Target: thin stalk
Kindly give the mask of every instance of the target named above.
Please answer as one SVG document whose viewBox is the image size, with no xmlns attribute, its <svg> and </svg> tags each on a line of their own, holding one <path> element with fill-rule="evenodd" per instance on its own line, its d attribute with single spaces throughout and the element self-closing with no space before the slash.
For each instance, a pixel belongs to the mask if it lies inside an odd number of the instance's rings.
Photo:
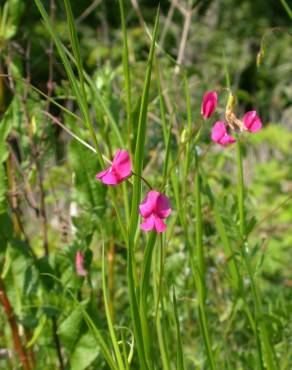
<svg viewBox="0 0 292 370">
<path fill-rule="evenodd" d="M 199 318 L 201 330 L 203 337 L 207 354 L 209 365 L 212 370 L 216 370 L 216 367 L 208 326 L 206 307 L 205 303 L 206 295 L 205 272 L 206 268 L 205 264 L 203 246 L 203 231 L 202 216 L 201 193 L 201 181 L 199 169 L 198 164 L 199 159 L 197 153 L 195 152 L 196 167 L 195 182 L 195 196 L 196 210 L 195 208 L 196 216 L 196 261 L 197 263 L 196 268 L 197 272 L 195 280 L 196 285 L 198 293 L 199 309 Z"/>
<path fill-rule="evenodd" d="M 121 17 L 121 22 L 123 38 L 123 64 L 125 84 L 125 89 L 127 96 L 126 106 L 127 114 L 127 133 L 128 149 L 132 154 L 132 135 L 131 112 L 131 79 L 129 61 L 128 39 L 127 35 L 127 31 L 126 27 L 124 9 L 123 0 L 119 0 L 120 13 Z"/>
<path fill-rule="evenodd" d="M 291 20 L 292 20 L 292 11 L 287 2 L 285 1 L 287 0 L 280 0 L 286 12 Z"/>
<path fill-rule="evenodd" d="M 154 302 L 156 302 L 155 322 L 158 341 L 158 345 L 161 357 L 162 367 L 163 370 L 167 370 L 171 369 L 168 350 L 164 331 L 162 327 L 162 321 L 165 315 L 163 308 L 163 304 L 160 304 L 160 300 L 162 288 L 163 261 L 162 238 L 161 239 L 161 248 L 154 251 L 153 256 L 153 286 Z M 159 263 L 160 267 L 159 276 L 158 275 L 158 263 L 157 259 L 159 259 Z"/>
<path fill-rule="evenodd" d="M 250 282 L 255 310 L 255 321 L 257 326 L 260 331 L 262 340 L 263 352 L 265 360 L 265 364 L 268 370 L 273 370 L 278 369 L 275 352 L 273 347 L 270 341 L 269 334 L 262 316 L 262 306 L 259 288 L 255 282 L 254 276 L 252 268 L 248 254 L 246 248 L 247 241 L 246 226 L 245 211 L 244 204 L 245 194 L 244 179 L 241 146 L 239 139 L 237 142 L 237 177 L 238 175 L 237 184 L 238 212 L 239 214 L 239 226 L 242 243 L 241 251 L 242 257 L 246 267 Z"/>
<path fill-rule="evenodd" d="M 177 335 L 177 350 L 176 369 L 179 370 L 184 370 L 185 368 L 184 358 L 183 353 L 183 349 L 181 337 L 181 332 L 179 319 L 177 306 L 177 302 L 175 292 L 174 286 L 173 288 L 173 305 L 175 318 Z"/>
<path fill-rule="evenodd" d="M 147 357 L 148 353 L 147 336 L 147 329 L 148 324 L 145 319 L 145 316 L 141 317 L 138 301 L 136 293 L 135 278 L 136 273 L 135 268 L 134 252 L 135 248 L 135 236 L 138 224 L 138 209 L 141 197 L 141 179 L 139 176 L 142 176 L 144 154 L 145 140 L 147 129 L 147 115 L 149 100 L 149 94 L 153 62 L 155 47 L 155 43 L 157 38 L 159 17 L 159 9 L 158 7 L 155 23 L 152 43 L 149 54 L 141 101 L 141 105 L 139 117 L 134 160 L 134 171 L 137 176 L 134 176 L 131 213 L 131 219 L 129 229 L 127 248 L 127 273 L 131 314 L 134 330 L 134 334 L 141 370 L 149 368 L 150 361 Z M 146 337 L 146 344 L 144 341 Z"/>
<path fill-rule="evenodd" d="M 184 85 L 186 102 L 187 118 L 187 132 L 188 136 L 191 132 L 192 124 L 192 113 L 190 98 L 190 94 L 188 82 L 187 77 L 185 72 L 184 74 Z M 190 153 L 191 154 L 190 150 L 191 146 L 191 142 L 187 140 L 186 146 L 185 159 L 183 173 L 183 179 L 184 177 L 183 186 L 183 192 L 184 198 L 186 195 L 186 188 L 187 180 L 189 172 L 191 157 Z"/>
<path fill-rule="evenodd" d="M 103 294 L 105 309 L 108 326 L 112 343 L 114 350 L 115 355 L 119 370 L 125 370 L 125 368 L 120 350 L 116 336 L 111 316 L 107 290 L 106 279 L 105 253 L 104 248 L 104 247 L 103 245 L 102 256 L 102 278 Z"/>
<path fill-rule="evenodd" d="M 263 365 L 260 341 L 259 335 L 255 321 L 252 313 L 246 298 L 246 294 L 243 282 L 243 279 L 240 273 L 239 268 L 237 262 L 235 258 L 235 254 L 232 249 L 231 243 L 228 236 L 222 217 L 220 213 L 216 198 L 213 194 L 210 186 L 201 166 L 200 167 L 200 171 L 203 178 L 204 185 L 206 193 L 209 199 L 210 204 L 214 214 L 216 227 L 221 240 L 222 241 L 227 260 L 229 272 L 230 282 L 234 291 L 236 297 L 239 293 L 239 295 L 242 299 L 244 303 L 244 310 L 249 321 L 256 338 L 258 350 L 260 368 L 263 369 Z"/>
</svg>

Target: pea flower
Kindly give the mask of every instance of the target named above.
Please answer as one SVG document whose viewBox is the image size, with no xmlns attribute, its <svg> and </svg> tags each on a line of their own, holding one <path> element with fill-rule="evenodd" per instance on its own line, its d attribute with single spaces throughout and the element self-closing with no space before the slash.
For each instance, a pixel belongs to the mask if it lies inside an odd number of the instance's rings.
<svg viewBox="0 0 292 370">
<path fill-rule="evenodd" d="M 222 146 L 226 146 L 235 142 L 236 140 L 235 138 L 229 135 L 228 135 L 226 126 L 224 122 L 222 121 L 217 121 L 214 125 L 212 129 L 211 137 L 212 141 L 217 143 L 221 145 Z"/>
<path fill-rule="evenodd" d="M 201 114 L 204 118 L 205 119 L 209 118 L 214 112 L 217 106 L 217 94 L 215 91 L 211 91 L 206 93 L 205 94 L 202 101 L 201 110 Z"/>
<path fill-rule="evenodd" d="M 105 170 L 101 172 L 96 175 L 96 179 L 100 180 L 105 184 L 114 186 L 120 183 L 124 180 L 131 176 L 132 172 L 132 167 L 130 157 L 128 152 L 124 150 L 118 149 L 115 155 L 111 166 Z"/>
<path fill-rule="evenodd" d="M 144 218 L 144 222 L 139 227 L 144 231 L 150 231 L 152 230 L 158 232 L 156 233 L 161 233 L 165 231 L 167 227 L 163 220 L 169 216 L 171 212 L 170 203 L 168 198 L 163 194 L 154 190 L 149 191 L 144 200 L 139 207 L 141 216 Z"/>
<path fill-rule="evenodd" d="M 262 128 L 262 123 L 256 111 L 250 111 L 246 113 L 245 114 L 243 118 L 243 123 L 246 130 L 250 132 L 254 133 L 258 131 Z"/>
<path fill-rule="evenodd" d="M 84 257 L 81 251 L 78 250 L 76 253 L 75 260 L 75 264 L 76 272 L 78 276 L 86 276 L 87 274 L 87 272 L 84 267 Z"/>
</svg>

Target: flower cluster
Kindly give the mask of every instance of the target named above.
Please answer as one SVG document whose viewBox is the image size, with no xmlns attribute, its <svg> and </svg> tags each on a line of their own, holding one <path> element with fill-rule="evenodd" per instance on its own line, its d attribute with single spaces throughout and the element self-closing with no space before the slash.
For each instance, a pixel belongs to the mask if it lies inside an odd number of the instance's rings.
<svg viewBox="0 0 292 370">
<path fill-rule="evenodd" d="M 255 110 L 247 112 L 243 116 L 242 120 L 238 119 L 232 110 L 233 101 L 234 99 L 232 95 L 230 97 L 230 101 L 227 105 L 225 116 L 226 121 L 218 121 L 213 125 L 211 133 L 211 138 L 213 142 L 217 143 L 222 146 L 226 146 L 237 141 L 233 136 L 228 133 L 228 130 L 234 131 L 239 129 L 239 132 L 246 131 L 253 133 L 259 131 L 262 127 L 262 123 L 260 119 Z M 201 110 L 201 114 L 204 119 L 207 119 L 212 116 L 212 115 L 216 109 L 218 101 L 217 93 L 214 91 L 210 91 L 205 94 L 202 101 Z"/>
<path fill-rule="evenodd" d="M 139 206 L 140 214 L 144 219 L 140 226 L 143 231 L 154 231 L 158 233 L 163 233 L 166 229 L 166 225 L 163 220 L 167 218 L 171 213 L 171 209 L 169 199 L 163 194 L 154 190 L 150 190 L 143 201 Z M 118 149 L 110 166 L 106 169 L 96 175 L 96 179 L 101 180 L 104 184 L 113 186 L 117 185 L 128 178 L 133 174 L 132 170 L 132 166 L 129 154 L 127 151 Z"/>
</svg>

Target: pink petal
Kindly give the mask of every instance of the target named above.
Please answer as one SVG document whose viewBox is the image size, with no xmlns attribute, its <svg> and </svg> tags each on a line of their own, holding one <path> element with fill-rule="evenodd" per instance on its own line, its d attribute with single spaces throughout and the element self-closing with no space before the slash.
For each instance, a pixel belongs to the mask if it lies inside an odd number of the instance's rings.
<svg viewBox="0 0 292 370">
<path fill-rule="evenodd" d="M 163 194 L 160 194 L 157 200 L 157 202 L 156 213 L 159 218 L 166 218 L 170 215 L 171 211 L 169 199 Z"/>
<path fill-rule="evenodd" d="M 245 114 L 243 118 L 243 123 L 247 131 L 255 133 L 253 132 L 255 132 L 259 131 L 262 127 L 262 123 L 256 112 L 257 111 L 250 111 L 246 113 Z"/>
<path fill-rule="evenodd" d="M 166 231 L 167 226 L 166 225 L 161 218 L 157 217 L 155 217 L 155 229 L 157 233 L 161 233 L 165 231 Z"/>
<path fill-rule="evenodd" d="M 111 167 L 106 170 L 96 175 L 96 178 L 102 181 L 104 184 L 109 185 L 117 185 L 120 181 L 112 167 Z"/>
<path fill-rule="evenodd" d="M 226 146 L 235 142 L 236 142 L 236 139 L 233 137 L 229 135 L 225 135 L 224 137 L 220 139 L 218 143 L 223 146 Z"/>
<path fill-rule="evenodd" d="M 219 143 L 222 138 L 227 134 L 227 130 L 224 122 L 222 121 L 217 121 L 212 128 L 211 137 L 211 138 L 213 142 Z"/>
<path fill-rule="evenodd" d="M 205 94 L 203 98 L 201 108 L 201 112 L 202 116 L 206 119 L 210 117 L 212 115 L 216 108 L 218 99 L 217 97 L 217 93 L 214 91 L 210 91 Z"/>
<path fill-rule="evenodd" d="M 155 225 L 155 219 L 153 215 L 152 215 L 149 217 L 144 219 L 144 222 L 140 224 L 140 228 L 144 231 L 150 231 L 154 229 Z"/>
<path fill-rule="evenodd" d="M 156 212 L 157 202 L 157 200 L 160 195 L 160 193 L 156 191 L 152 190 L 150 191 L 149 191 L 142 203 L 141 203 L 139 207 L 141 215 L 146 218 L 150 216 L 151 214 Z"/>
<path fill-rule="evenodd" d="M 130 157 L 128 152 L 127 151 L 118 149 L 113 160 L 113 164 L 112 165 L 114 169 L 120 180 L 120 181 L 125 179 L 129 177 L 130 176 L 132 171 L 132 167 Z"/>
<path fill-rule="evenodd" d="M 76 272 L 78 276 L 85 276 L 87 275 L 87 271 L 84 268 L 84 257 L 82 253 L 78 250 L 76 254 L 75 261 Z"/>
</svg>

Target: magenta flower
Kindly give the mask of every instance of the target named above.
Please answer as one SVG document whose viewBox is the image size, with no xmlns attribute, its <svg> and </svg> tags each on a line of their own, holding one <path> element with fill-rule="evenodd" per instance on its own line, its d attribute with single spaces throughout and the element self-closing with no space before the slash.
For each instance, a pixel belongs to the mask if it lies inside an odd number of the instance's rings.
<svg viewBox="0 0 292 370">
<path fill-rule="evenodd" d="M 228 135 L 226 126 L 224 122 L 222 121 L 217 121 L 214 125 L 212 129 L 211 137 L 212 141 L 217 143 L 223 146 L 226 146 L 235 142 L 236 140 L 235 138 L 229 135 Z"/>
<path fill-rule="evenodd" d="M 165 195 L 154 190 L 149 191 L 144 200 L 139 207 L 141 216 L 144 218 L 144 222 L 139 227 L 144 231 L 150 231 L 152 230 L 158 232 L 156 233 L 161 233 L 165 231 L 167 227 L 163 220 L 169 216 L 171 212 L 170 204 L 169 200 Z"/>
<path fill-rule="evenodd" d="M 205 94 L 203 98 L 201 108 L 201 112 L 202 116 L 206 119 L 210 117 L 214 112 L 217 106 L 217 93 L 214 91 L 210 91 Z"/>
<path fill-rule="evenodd" d="M 78 276 L 86 276 L 87 274 L 87 272 L 84 267 L 84 257 L 81 251 L 78 250 L 76 253 L 75 260 L 75 264 L 76 272 Z"/>
<path fill-rule="evenodd" d="M 100 180 L 105 184 L 114 186 L 120 183 L 124 180 L 131 176 L 132 171 L 132 167 L 130 157 L 127 151 L 118 149 L 115 155 L 111 166 L 105 170 L 101 172 L 96 175 L 96 179 Z"/>
<path fill-rule="evenodd" d="M 258 131 L 262 128 L 262 123 L 256 112 L 257 111 L 250 111 L 246 113 L 245 114 L 243 118 L 243 123 L 246 130 L 250 132 L 254 133 Z"/>
</svg>

